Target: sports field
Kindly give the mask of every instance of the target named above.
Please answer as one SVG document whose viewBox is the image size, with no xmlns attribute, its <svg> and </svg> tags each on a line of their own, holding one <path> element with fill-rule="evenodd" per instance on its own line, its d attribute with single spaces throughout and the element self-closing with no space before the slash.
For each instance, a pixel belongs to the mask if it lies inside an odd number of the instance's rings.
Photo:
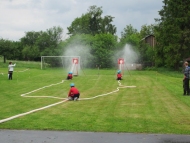
<svg viewBox="0 0 190 143">
<path fill-rule="evenodd" d="M 182 86 L 183 73 L 169 72 L 147 71 L 124 71 L 124 79 L 119 82 L 116 79 L 116 69 L 84 69 L 79 72 L 79 76 L 75 76 L 72 81 L 70 80 L 66 80 L 67 71 L 61 68 L 59 69 L 49 69 L 41 70 L 40 65 L 35 67 L 25 66 L 25 63 L 20 64 L 18 63 L 14 70 L 13 80 L 8 80 L 7 73 L 7 65 L 1 66 L 0 71 L 0 129 L 18 129 L 41 130 L 53 130 L 76 131 L 112 132 L 148 133 L 164 133 L 169 134 L 173 133 L 178 134 L 190 134 L 190 96 L 182 96 L 183 91 Z M 66 101 L 71 82 L 75 83 L 81 94 L 80 101 Z"/>
</svg>

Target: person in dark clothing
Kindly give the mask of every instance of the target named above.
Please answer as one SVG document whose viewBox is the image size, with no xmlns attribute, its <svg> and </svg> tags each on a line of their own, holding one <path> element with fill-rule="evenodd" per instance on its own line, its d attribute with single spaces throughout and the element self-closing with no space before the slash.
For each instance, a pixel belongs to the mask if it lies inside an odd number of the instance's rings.
<svg viewBox="0 0 190 143">
<path fill-rule="evenodd" d="M 70 86 L 71 87 L 68 94 L 68 100 L 73 101 L 71 100 L 77 101 L 79 99 L 80 95 L 80 94 L 79 90 L 75 87 L 74 83 L 71 83 Z"/>
<path fill-rule="evenodd" d="M 183 85 L 183 89 L 184 91 L 183 95 L 190 95 L 189 90 L 189 77 L 190 67 L 188 66 L 188 62 L 185 62 L 184 64 L 185 68 L 184 73 Z"/>
<path fill-rule="evenodd" d="M 117 80 L 122 80 L 122 75 L 120 70 L 118 70 L 117 76 Z"/>
</svg>

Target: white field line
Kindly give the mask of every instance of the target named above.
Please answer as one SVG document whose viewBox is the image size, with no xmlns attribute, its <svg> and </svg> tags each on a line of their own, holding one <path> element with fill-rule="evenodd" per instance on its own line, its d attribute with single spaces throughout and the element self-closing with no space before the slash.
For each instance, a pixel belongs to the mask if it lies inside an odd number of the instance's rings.
<svg viewBox="0 0 190 143">
<path fill-rule="evenodd" d="M 27 97 L 38 98 L 36 97 L 41 98 L 54 98 L 61 99 L 65 99 L 67 98 L 63 98 L 51 96 L 25 96 L 27 95 L 40 90 L 46 88 L 60 84 L 64 82 L 64 80 L 61 81 L 61 82 L 54 84 L 50 84 L 52 85 L 45 86 L 41 88 L 39 88 L 30 92 L 23 94 L 20 95 L 23 97 Z"/>
<path fill-rule="evenodd" d="M 30 69 L 24 69 L 26 70 L 18 71 L 14 71 L 17 72 L 24 72 Z"/>
<path fill-rule="evenodd" d="M 67 101 L 68 100 L 63 100 L 63 101 L 52 104 L 44 107 L 32 110 L 28 112 L 22 113 L 8 118 L 0 120 L 0 123 L 2 123 L 16 118 L 30 114 L 38 111 L 43 110 L 48 108 L 62 103 Z"/>
<path fill-rule="evenodd" d="M 30 69 L 24 69 L 26 70 L 18 71 L 14 71 L 17 72 L 24 72 Z M 6 73 L 1 72 L 0 74 L 4 75 Z"/>
<path fill-rule="evenodd" d="M 47 96 L 25 96 L 31 93 L 35 92 L 48 87 L 53 86 L 60 84 L 64 82 L 64 80 L 61 80 L 63 81 L 55 84 L 53 84 L 46 86 L 43 87 L 32 91 L 24 94 L 21 94 L 22 97 L 38 97 L 45 98 L 43 97 L 48 98 L 46 97 L 51 98 L 64 99 L 66 99 L 59 102 L 45 106 L 40 108 L 36 109 L 23 113 L 17 115 L 4 119 L 0 120 L 0 123 L 2 123 L 16 118 L 26 115 L 36 112 L 42 110 L 46 109 L 51 107 L 62 103 L 68 101 L 67 99 L 63 98 L 56 97 L 52 96 L 53 97 Z"/>
<path fill-rule="evenodd" d="M 35 97 L 46 98 L 50 98 L 65 99 L 65 100 L 46 106 L 36 109 L 23 113 L 17 115 L 4 119 L 0 120 L 0 123 L 2 123 L 16 118 L 30 114 L 38 111 L 46 109 L 51 107 L 65 102 L 69 100 L 65 98 L 61 98 L 52 96 L 25 96 L 27 95 L 34 92 L 38 91 L 42 89 L 47 88 L 51 86 L 54 86 L 60 84 L 64 82 L 64 80 L 61 80 L 63 81 L 55 84 L 53 84 L 46 86 L 43 87 L 32 91 L 24 94 L 21 94 L 22 97 Z M 119 90 L 119 88 L 133 88 L 137 86 L 125 86 L 121 85 L 120 81 L 118 81 L 120 87 L 116 87 L 118 88 L 114 91 L 107 93 L 99 95 L 89 98 L 80 98 L 80 100 L 86 100 L 95 99 L 95 98 L 111 94 L 115 92 L 118 92 Z"/>
<path fill-rule="evenodd" d="M 119 91 L 119 88 L 134 88 L 137 86 L 125 86 L 121 85 L 120 80 L 118 80 L 119 86 L 121 87 L 117 87 L 117 89 L 111 92 L 99 95 L 89 98 L 81 98 L 78 100 L 87 100 L 94 99 L 99 97 L 108 95 Z"/>
</svg>

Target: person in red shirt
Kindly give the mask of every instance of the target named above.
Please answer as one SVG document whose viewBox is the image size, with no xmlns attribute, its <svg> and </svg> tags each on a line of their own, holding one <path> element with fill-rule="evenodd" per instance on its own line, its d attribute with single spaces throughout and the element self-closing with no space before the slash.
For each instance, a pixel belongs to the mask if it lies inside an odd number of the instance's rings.
<svg viewBox="0 0 190 143">
<path fill-rule="evenodd" d="M 72 81 L 72 72 L 69 72 L 67 77 L 68 81 L 70 78 Z"/>
<path fill-rule="evenodd" d="M 117 74 L 117 80 L 122 80 L 122 75 L 120 69 Z"/>
<path fill-rule="evenodd" d="M 70 86 L 71 87 L 68 94 L 68 100 L 72 101 L 71 100 L 77 101 L 78 100 L 80 95 L 79 90 L 75 87 L 74 83 L 71 83 Z"/>
</svg>

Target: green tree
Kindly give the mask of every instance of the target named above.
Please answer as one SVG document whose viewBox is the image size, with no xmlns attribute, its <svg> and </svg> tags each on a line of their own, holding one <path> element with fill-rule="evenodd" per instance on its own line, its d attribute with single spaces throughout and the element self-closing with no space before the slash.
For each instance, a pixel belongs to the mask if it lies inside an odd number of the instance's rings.
<svg viewBox="0 0 190 143">
<path fill-rule="evenodd" d="M 36 42 L 40 35 L 40 32 L 30 31 L 29 32 L 25 32 L 25 36 L 21 38 L 21 41 L 22 45 L 34 46 Z"/>
<path fill-rule="evenodd" d="M 56 56 L 61 54 L 60 51 L 61 50 L 57 48 L 60 46 L 58 46 L 62 40 L 62 36 L 63 30 L 62 28 L 58 26 L 59 27 L 54 27 L 46 30 L 44 33 L 42 30 L 40 36 L 36 42 L 36 44 L 39 48 L 40 52 L 40 55 L 46 56 L 47 55 L 52 56 Z"/>
<path fill-rule="evenodd" d="M 92 50 L 91 52 L 93 56 L 94 54 L 93 67 L 95 67 L 97 65 L 101 65 L 101 67 L 105 68 L 109 68 L 114 66 L 113 60 L 114 54 L 115 49 L 116 51 L 117 38 L 118 37 L 116 37 L 111 34 L 97 34 L 96 36 L 95 34 L 92 44 Z"/>
<path fill-rule="evenodd" d="M 188 57 L 190 53 L 188 49 L 190 45 L 190 24 L 189 26 L 190 20 L 190 1 L 182 0 L 174 0 L 176 1 L 170 0 L 163 0 L 164 5 L 163 9 L 159 11 L 159 15 L 162 17 L 160 19 L 156 19 L 157 25 L 155 28 L 156 31 L 155 34 L 158 45 L 156 49 L 156 59 L 157 64 L 162 65 L 166 65 L 167 67 L 171 67 L 177 69 L 178 69 L 179 65 L 179 61 L 180 61 Z"/>
<path fill-rule="evenodd" d="M 116 27 L 112 24 L 114 17 L 110 16 L 108 16 L 102 17 L 103 11 L 102 12 L 102 7 L 92 6 L 90 6 L 87 13 L 82 15 L 81 17 L 77 18 L 72 22 L 71 26 L 67 27 L 68 31 L 69 31 L 68 34 L 70 34 L 72 36 L 76 34 L 89 34 L 94 35 L 102 33 L 108 33 L 114 35 L 116 32 Z"/>
<path fill-rule="evenodd" d="M 22 52 L 23 58 L 26 60 L 33 60 L 37 57 L 39 57 L 39 51 L 38 47 L 34 45 L 35 46 L 30 46 L 26 45 L 23 49 Z"/>
<path fill-rule="evenodd" d="M 122 32 L 121 33 L 121 42 L 123 39 L 127 39 L 126 38 L 131 36 L 133 34 L 137 34 L 138 32 L 138 30 L 134 28 L 131 24 L 127 25 L 126 26 Z"/>
<path fill-rule="evenodd" d="M 121 33 L 121 37 L 120 41 L 118 45 L 119 45 L 118 48 L 119 46 L 118 50 L 119 50 L 125 46 L 127 44 L 129 44 L 132 48 L 133 51 L 137 53 L 139 53 L 140 43 L 141 38 L 139 32 L 130 24 L 131 25 L 126 25 L 126 26 L 122 32 Z"/>
<path fill-rule="evenodd" d="M 141 28 L 140 32 L 140 36 L 143 38 L 149 35 L 154 35 L 154 31 L 155 27 L 154 29 L 155 25 L 152 24 L 150 25 L 145 24 L 147 25 L 142 25 Z"/>
<path fill-rule="evenodd" d="M 6 63 L 6 59 L 11 56 L 12 52 L 13 53 L 12 49 L 11 42 L 10 40 L 0 39 L 0 55 L 2 55 L 4 59 L 4 63 Z"/>
<path fill-rule="evenodd" d="M 27 32 L 26 31 L 26 35 L 22 38 L 21 37 L 21 42 L 23 49 L 21 50 L 23 55 L 21 56 L 25 59 L 30 60 L 40 60 L 39 56 L 43 56 L 47 55 L 52 56 L 56 55 L 56 56 L 61 54 L 61 47 L 59 47 L 59 45 L 62 40 L 62 36 L 63 30 L 62 28 L 58 26 L 59 27 L 55 27 L 48 29 L 45 31 L 33 32 L 35 31 Z"/>
<path fill-rule="evenodd" d="M 137 47 L 139 46 L 140 36 L 137 30 L 138 29 L 132 28 L 134 27 L 130 24 L 131 25 L 126 25 L 126 26 L 122 32 L 121 31 L 121 35 L 120 44 L 119 43 L 120 47 L 126 46 L 124 45 L 129 44 L 132 46 Z"/>
<path fill-rule="evenodd" d="M 11 41 L 11 49 L 12 49 L 11 53 L 7 58 L 9 59 L 20 60 L 24 59 L 22 57 L 22 52 L 21 52 L 23 48 L 20 41 Z"/>
<path fill-rule="evenodd" d="M 68 34 L 74 35 L 79 34 L 85 33 L 86 34 L 90 34 L 89 19 L 90 21 L 89 15 L 87 14 L 84 15 L 84 13 L 80 18 L 76 18 L 72 23 L 70 27 L 67 27 L 67 28 L 69 32 Z"/>
<path fill-rule="evenodd" d="M 36 44 L 41 35 L 41 32 L 29 31 L 30 32 L 26 32 L 24 37 L 21 38 L 21 42 L 22 48 L 21 52 L 22 54 L 22 59 L 27 60 L 33 60 L 39 56 L 40 55 L 39 52 L 39 48 L 40 47 L 36 46 Z"/>
<path fill-rule="evenodd" d="M 146 37 L 150 35 L 154 35 L 155 31 L 154 33 L 155 30 L 153 29 L 155 29 L 153 24 L 149 25 L 142 25 L 141 28 L 140 33 L 139 33 L 141 38 L 140 43 L 139 51 L 140 53 L 140 61 L 143 63 L 151 63 L 149 64 L 154 65 L 155 59 L 155 51 L 153 47 L 152 47 L 144 41 L 145 37 Z"/>
</svg>

